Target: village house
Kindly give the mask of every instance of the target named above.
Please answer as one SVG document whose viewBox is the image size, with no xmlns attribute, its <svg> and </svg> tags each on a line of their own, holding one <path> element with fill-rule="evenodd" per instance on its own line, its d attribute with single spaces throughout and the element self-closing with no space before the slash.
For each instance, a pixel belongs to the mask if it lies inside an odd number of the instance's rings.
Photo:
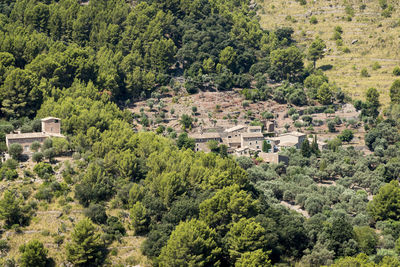
<svg viewBox="0 0 400 267">
<path fill-rule="evenodd" d="M 298 132 L 289 132 L 291 133 L 286 133 L 280 135 L 280 136 L 270 139 L 273 139 L 278 147 L 281 148 L 286 148 L 293 147 L 299 149 L 300 149 L 301 144 L 302 144 L 306 137 L 306 134 Z"/>
<path fill-rule="evenodd" d="M 241 136 L 241 148 L 247 147 L 251 149 L 257 150 L 261 150 L 263 145 L 264 137 L 262 133 L 260 132 L 254 132 L 250 133 L 242 133 Z"/>
<path fill-rule="evenodd" d="M 9 134 L 6 135 L 6 144 L 8 148 L 12 144 L 16 143 L 20 144 L 23 148 L 23 153 L 30 153 L 30 147 L 32 143 L 38 141 L 41 145 L 47 138 L 54 137 L 65 137 L 61 133 L 61 120 L 57 118 L 52 117 L 48 117 L 41 120 L 41 124 L 42 132 L 23 133 Z"/>
<path fill-rule="evenodd" d="M 318 140 L 317 141 L 318 147 L 320 151 L 324 150 L 328 148 L 328 144 L 325 142 Z M 309 143 L 312 144 L 313 142 L 313 138 L 308 138 Z"/>
<path fill-rule="evenodd" d="M 210 152 L 210 150 L 207 143 L 210 141 L 217 141 L 218 143 L 223 142 L 219 133 L 197 133 L 195 134 L 191 134 L 189 137 L 194 139 L 195 141 L 195 151 L 199 151 Z"/>
<path fill-rule="evenodd" d="M 248 126 L 247 132 L 248 131 L 250 133 L 261 133 L 262 131 L 262 127 L 260 126 Z"/>
<path fill-rule="evenodd" d="M 238 137 L 240 138 L 241 133 L 247 132 L 247 130 L 248 126 L 240 125 L 236 125 L 238 126 L 235 126 L 225 130 L 224 132 L 224 136 L 225 134 L 227 138 L 231 138 Z"/>
<path fill-rule="evenodd" d="M 268 153 L 260 152 L 258 155 L 259 157 L 263 159 L 264 162 L 277 164 L 282 163 L 283 163 L 286 165 L 290 164 L 289 163 L 289 159 L 288 157 L 283 155 L 279 155 L 278 153 Z"/>
</svg>

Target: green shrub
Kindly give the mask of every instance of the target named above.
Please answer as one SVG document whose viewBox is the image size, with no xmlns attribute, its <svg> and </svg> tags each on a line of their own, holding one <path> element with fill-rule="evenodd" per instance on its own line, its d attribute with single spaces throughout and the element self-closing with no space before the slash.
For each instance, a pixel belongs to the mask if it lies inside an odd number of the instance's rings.
<svg viewBox="0 0 400 267">
<path fill-rule="evenodd" d="M 41 162 L 37 164 L 36 164 L 33 170 L 40 178 L 45 178 L 45 177 L 50 175 L 53 174 L 53 170 L 51 165 L 47 163 Z"/>
<path fill-rule="evenodd" d="M 317 18 L 314 16 L 313 15 L 310 19 L 310 23 L 313 24 L 317 24 L 318 22 Z"/>
<path fill-rule="evenodd" d="M 361 71 L 361 77 L 370 77 L 370 76 L 367 69 L 365 68 L 364 67 Z"/>
<path fill-rule="evenodd" d="M 32 160 L 37 163 L 41 162 L 43 160 L 44 156 L 42 152 L 35 152 L 32 156 Z"/>
<path fill-rule="evenodd" d="M 372 66 L 373 71 L 374 70 L 377 70 L 381 68 L 381 64 L 380 66 L 379 62 L 374 62 Z"/>
<path fill-rule="evenodd" d="M 400 67 L 398 66 L 396 66 L 393 70 L 393 75 L 398 76 L 400 76 Z"/>
<path fill-rule="evenodd" d="M 20 144 L 14 143 L 15 144 L 11 144 L 8 150 L 8 152 L 13 159 L 15 160 L 19 160 L 21 157 L 23 150 L 22 146 Z"/>
</svg>

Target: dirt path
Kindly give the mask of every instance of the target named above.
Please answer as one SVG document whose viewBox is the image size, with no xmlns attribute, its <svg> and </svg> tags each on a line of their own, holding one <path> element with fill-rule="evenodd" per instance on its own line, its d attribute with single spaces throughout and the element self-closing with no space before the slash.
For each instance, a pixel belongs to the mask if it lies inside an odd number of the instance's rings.
<svg viewBox="0 0 400 267">
<path fill-rule="evenodd" d="M 280 204 L 299 213 L 303 215 L 304 217 L 309 218 L 310 218 L 310 217 L 307 211 L 303 210 L 299 205 L 293 205 L 287 202 L 283 201 L 281 201 Z"/>
</svg>

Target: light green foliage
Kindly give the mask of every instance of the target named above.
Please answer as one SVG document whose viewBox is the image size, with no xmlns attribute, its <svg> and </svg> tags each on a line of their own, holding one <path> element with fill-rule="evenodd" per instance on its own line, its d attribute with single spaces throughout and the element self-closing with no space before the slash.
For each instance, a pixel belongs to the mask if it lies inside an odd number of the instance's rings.
<svg viewBox="0 0 400 267">
<path fill-rule="evenodd" d="M 235 262 L 235 267 L 256 267 L 263 266 L 267 267 L 272 266 L 271 262 L 268 257 L 268 253 L 265 252 L 261 249 L 259 249 L 254 251 L 242 253 L 241 257 Z"/>
<path fill-rule="evenodd" d="M 54 149 L 55 155 L 61 155 L 69 151 L 70 147 L 69 143 L 66 138 L 52 138 L 52 146 Z"/>
<path fill-rule="evenodd" d="M 21 251 L 20 266 L 25 267 L 37 266 L 38 267 L 45 267 L 48 259 L 47 258 L 48 251 L 40 241 L 36 240 L 32 240 L 25 244 L 20 247 L 19 249 L 20 253 Z"/>
<path fill-rule="evenodd" d="M 397 181 L 392 181 L 388 184 L 387 184 L 380 188 L 379 192 L 368 205 L 368 210 L 376 221 L 390 219 L 398 220 L 400 217 L 400 205 L 399 201 L 400 197 L 400 187 Z"/>
<path fill-rule="evenodd" d="M 130 210 L 130 214 L 132 222 L 133 228 L 134 228 L 135 234 L 140 234 L 146 232 L 149 222 L 149 218 L 147 214 L 146 209 L 140 201 L 137 201 L 132 207 Z"/>
<path fill-rule="evenodd" d="M 67 259 L 72 263 L 77 266 L 97 266 L 101 263 L 103 259 L 102 246 L 99 233 L 97 233 L 96 228 L 93 224 L 90 219 L 84 218 L 76 224 L 71 235 L 71 242 L 66 245 L 66 249 Z"/>
<path fill-rule="evenodd" d="M 225 237 L 225 241 L 228 248 L 228 252 L 232 263 L 236 262 L 238 259 L 242 257 L 243 253 L 248 252 L 253 252 L 257 250 L 262 249 L 266 246 L 265 233 L 266 235 L 265 229 L 258 223 L 251 219 L 242 218 L 231 226 L 229 231 Z"/>
<path fill-rule="evenodd" d="M 326 82 L 322 84 L 317 91 L 317 97 L 320 103 L 324 105 L 327 105 L 332 103 L 333 94 L 331 86 Z"/>
<path fill-rule="evenodd" d="M 215 196 L 202 202 L 200 205 L 200 217 L 209 225 L 218 229 L 224 230 L 226 227 L 226 223 L 239 221 L 242 218 L 251 217 L 251 215 L 256 213 L 258 201 L 253 199 L 251 195 L 240 189 L 239 185 L 235 185 L 226 187 L 216 192 Z"/>
<path fill-rule="evenodd" d="M 198 220 L 192 220 L 185 222 L 181 222 L 172 233 L 166 246 L 162 249 L 161 254 L 158 260 L 161 267 L 162 266 L 220 266 L 221 249 L 217 245 L 217 235 L 214 230 L 208 227 L 206 223 Z"/>
<path fill-rule="evenodd" d="M 370 228 L 366 226 L 361 226 L 363 227 L 356 227 L 354 228 L 355 234 L 355 239 L 357 242 L 362 252 L 368 255 L 374 254 L 376 250 L 376 247 L 378 243 L 378 237 L 374 230 L 375 229 Z"/>
</svg>

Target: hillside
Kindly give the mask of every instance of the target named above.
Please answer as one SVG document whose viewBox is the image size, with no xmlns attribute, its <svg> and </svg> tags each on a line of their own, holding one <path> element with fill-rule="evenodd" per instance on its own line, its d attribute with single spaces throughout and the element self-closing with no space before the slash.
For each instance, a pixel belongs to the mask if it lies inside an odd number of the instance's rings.
<svg viewBox="0 0 400 267">
<path fill-rule="evenodd" d="M 345 91 L 349 93 L 351 97 L 358 99 L 364 99 L 364 92 L 371 87 L 376 87 L 381 94 L 380 99 L 385 105 L 390 102 L 388 90 L 395 77 L 392 73 L 395 66 L 400 64 L 399 55 L 400 51 L 399 32 L 400 23 L 399 19 L 400 11 L 400 5 L 398 1 L 388 1 L 387 5 L 393 5 L 394 9 L 390 18 L 382 15 L 383 10 L 379 3 L 386 1 L 369 0 L 365 1 L 357 1 L 335 0 L 331 1 L 323 0 L 313 1 L 307 0 L 305 6 L 299 3 L 303 1 L 273 0 L 264 0 L 259 13 L 261 20 L 261 24 L 264 28 L 269 29 L 276 27 L 288 26 L 294 28 L 294 38 L 303 48 L 307 47 L 316 36 L 320 36 L 326 43 L 329 50 L 324 58 L 316 63 L 319 67 L 325 69 L 329 78 L 334 81 Z M 343 45 L 338 46 L 333 38 L 335 26 L 340 26 L 343 31 L 342 35 Z M 365 67 L 371 77 L 361 77 L 361 71 Z M 310 22 L 313 16 L 317 19 L 316 25 Z M 351 43 L 357 40 L 354 44 Z"/>
</svg>

